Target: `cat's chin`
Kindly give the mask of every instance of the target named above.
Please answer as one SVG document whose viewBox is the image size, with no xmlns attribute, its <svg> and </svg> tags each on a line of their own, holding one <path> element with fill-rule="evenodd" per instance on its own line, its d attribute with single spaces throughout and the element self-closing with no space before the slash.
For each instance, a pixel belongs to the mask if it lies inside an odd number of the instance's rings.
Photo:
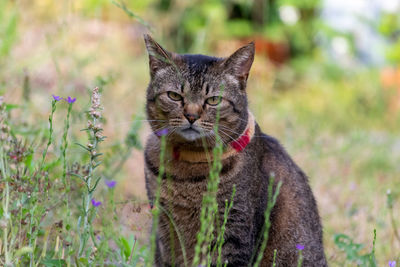
<svg viewBox="0 0 400 267">
<path fill-rule="evenodd" d="M 192 127 L 184 129 L 178 131 L 177 133 L 183 140 L 184 141 L 190 142 L 194 142 L 201 139 L 202 137 L 201 133 L 197 130 L 194 128 L 190 128 Z"/>
</svg>

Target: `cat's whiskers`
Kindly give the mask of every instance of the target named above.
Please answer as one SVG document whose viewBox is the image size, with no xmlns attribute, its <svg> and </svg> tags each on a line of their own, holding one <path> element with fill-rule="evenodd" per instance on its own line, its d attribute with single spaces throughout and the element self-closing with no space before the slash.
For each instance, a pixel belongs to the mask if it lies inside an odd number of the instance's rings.
<svg viewBox="0 0 400 267">
<path fill-rule="evenodd" d="M 212 131 L 213 127 L 211 125 L 207 125 L 201 124 L 198 126 L 205 130 L 210 131 Z"/>
<path fill-rule="evenodd" d="M 205 132 L 204 130 L 207 130 L 209 132 L 211 131 L 203 127 L 199 126 L 199 130 L 201 131 L 202 137 L 206 143 L 207 146 L 208 144 L 211 148 L 210 142 L 208 141 L 214 141 L 215 144 L 215 136 Z M 204 148 L 207 149 L 207 147 Z"/>
<path fill-rule="evenodd" d="M 170 137 L 173 133 L 175 133 L 178 128 L 179 127 L 173 127 L 168 133 L 166 137 L 166 138 Z"/>
<path fill-rule="evenodd" d="M 218 127 L 220 129 L 224 129 L 222 130 L 229 131 L 231 133 L 235 134 L 239 136 L 243 135 L 242 134 L 232 130 L 232 129 L 229 128 L 223 125 L 219 124 Z M 214 129 L 214 124 L 207 122 L 202 122 L 202 123 L 205 127 L 206 125 L 210 127 L 211 128 L 210 131 L 213 129 Z"/>
<path fill-rule="evenodd" d="M 169 131 L 169 126 L 167 125 L 163 125 L 160 127 L 155 128 L 157 129 L 153 129 L 153 132 L 156 134 L 158 134 L 156 133 L 165 129 L 168 131 Z"/>
<path fill-rule="evenodd" d="M 206 129 L 211 132 L 212 131 L 214 130 L 214 124 L 212 123 L 203 121 L 201 124 L 201 125 L 205 127 L 202 128 Z M 221 138 L 221 140 L 225 147 L 229 145 L 229 143 L 225 141 Z M 214 139 L 212 141 L 216 142 L 216 140 L 215 133 L 212 135 L 208 135 Z M 221 127 L 226 130 L 231 130 L 221 125 L 217 126 L 220 127 Z M 233 137 L 232 137 L 226 133 L 223 134 L 230 136 L 230 139 L 234 140 Z M 241 135 L 235 132 L 233 132 L 239 135 Z"/>
<path fill-rule="evenodd" d="M 216 138 L 215 133 L 213 134 L 210 135 L 210 133 L 207 137 L 211 138 L 211 142 L 212 140 L 215 144 L 216 142 Z M 228 143 L 226 142 L 221 138 L 220 140 L 221 140 L 224 146 L 228 146 Z M 212 132 L 214 128 L 213 127 L 209 127 L 212 129 L 206 129 L 211 132 L 211 130 Z"/>
<path fill-rule="evenodd" d="M 246 120 L 239 117 L 236 117 L 236 119 L 247 123 L 248 121 L 248 119 Z"/>
<path fill-rule="evenodd" d="M 231 139 L 232 141 L 236 141 L 234 138 L 227 133 L 220 129 L 220 132 Z M 237 142 L 237 144 L 242 148 L 240 149 L 244 149 L 244 148 L 240 142 Z"/>
<path fill-rule="evenodd" d="M 174 127 L 182 127 L 182 124 L 180 123 L 170 122 L 169 124 Z"/>
<path fill-rule="evenodd" d="M 224 130 L 226 130 L 230 132 L 238 135 L 239 136 L 243 135 L 242 134 L 232 130 L 232 129 L 229 128 L 222 125 L 219 125 L 218 128 L 220 128 Z"/>
<path fill-rule="evenodd" d="M 168 120 L 170 121 L 168 122 L 174 122 L 181 123 L 182 121 L 182 119 L 180 118 L 173 118 Z"/>
<path fill-rule="evenodd" d="M 228 147 L 229 145 L 229 143 L 225 141 L 221 138 L 220 139 L 221 141 L 225 147 Z M 216 138 L 214 135 L 214 138 L 213 138 L 216 143 Z"/>
<path fill-rule="evenodd" d="M 235 131 L 234 131 L 230 128 L 220 124 L 219 123 L 218 128 L 220 128 L 226 130 L 230 132 L 239 135 L 237 136 L 241 136 L 241 133 L 239 133 Z M 211 126 L 209 127 L 214 128 L 214 124 L 207 122 L 201 122 L 205 124 L 203 125 Z"/>
<path fill-rule="evenodd" d="M 167 120 L 146 120 L 148 119 L 140 120 L 136 120 L 135 119 L 131 120 L 125 121 L 110 123 L 105 124 L 108 126 L 112 126 L 127 125 L 131 124 L 136 121 L 145 122 L 167 122 Z"/>
<path fill-rule="evenodd" d="M 201 125 L 207 126 L 211 128 L 215 127 L 214 126 L 214 123 L 203 121 L 202 120 Z"/>
</svg>

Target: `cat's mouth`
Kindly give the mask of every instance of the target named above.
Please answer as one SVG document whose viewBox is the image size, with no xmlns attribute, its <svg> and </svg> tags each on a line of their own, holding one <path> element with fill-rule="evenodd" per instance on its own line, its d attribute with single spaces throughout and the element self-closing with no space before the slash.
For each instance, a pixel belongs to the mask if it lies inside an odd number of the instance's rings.
<svg viewBox="0 0 400 267">
<path fill-rule="evenodd" d="M 196 127 L 192 125 L 188 127 L 180 130 L 179 133 L 182 137 L 188 141 L 193 141 L 201 137 L 201 134 L 199 130 L 195 128 Z"/>
<path fill-rule="evenodd" d="M 182 132 L 187 133 L 193 132 L 196 133 L 200 134 L 200 132 L 191 126 L 190 127 L 183 129 Z"/>
</svg>

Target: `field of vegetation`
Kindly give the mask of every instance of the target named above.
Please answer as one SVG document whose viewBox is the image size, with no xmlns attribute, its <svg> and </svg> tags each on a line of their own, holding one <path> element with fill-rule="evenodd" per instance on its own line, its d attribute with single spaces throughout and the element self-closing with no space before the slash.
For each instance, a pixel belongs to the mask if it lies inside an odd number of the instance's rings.
<svg viewBox="0 0 400 267">
<path fill-rule="evenodd" d="M 144 110 L 146 86 L 149 80 L 148 58 L 143 39 L 143 33 L 149 33 L 166 48 L 172 51 L 227 56 L 242 45 L 252 40 L 256 41 L 257 52 L 248 83 L 249 106 L 263 131 L 278 138 L 302 169 L 307 173 L 318 204 L 324 231 L 325 252 L 330 266 L 395 266 L 400 264 L 400 53 L 400 36 L 391 34 L 400 29 L 400 15 L 384 15 L 379 28 L 383 38 L 388 38 L 386 64 L 371 66 L 358 62 L 350 48 L 349 62 L 343 64 L 326 52 L 314 37 L 324 35 L 328 41 L 338 36 L 351 42 L 353 37 L 344 36 L 327 28 L 316 15 L 319 1 L 265 1 L 272 4 L 270 10 L 290 6 L 300 11 L 301 19 L 295 24 L 283 24 L 275 13 L 260 20 L 253 6 L 263 1 L 195 1 L 152 0 L 148 1 L 101 1 L 0 0 L 0 266 L 152 266 L 151 221 L 154 211 L 149 208 L 144 183 L 143 147 L 149 130 Z"/>
</svg>

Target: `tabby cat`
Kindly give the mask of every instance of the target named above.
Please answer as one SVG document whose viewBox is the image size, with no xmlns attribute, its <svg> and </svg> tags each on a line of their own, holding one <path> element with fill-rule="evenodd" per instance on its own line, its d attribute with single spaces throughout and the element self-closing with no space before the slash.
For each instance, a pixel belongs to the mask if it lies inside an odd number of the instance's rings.
<svg viewBox="0 0 400 267">
<path fill-rule="evenodd" d="M 222 168 L 217 196 L 219 218 L 223 217 L 225 206 L 225 199 L 230 199 L 234 184 L 237 191 L 228 217 L 222 250 L 222 262 L 226 262 L 228 266 L 252 266 L 251 256 L 258 253 L 258 240 L 262 232 L 267 201 L 268 184 L 272 173 L 275 177 L 275 183 L 281 181 L 282 185 L 275 205 L 270 216 L 271 226 L 266 249 L 260 266 L 271 266 L 276 248 L 276 266 L 296 266 L 298 258 L 297 244 L 304 246 L 303 254 L 303 266 L 327 266 L 323 248 L 322 229 L 315 199 L 308 183 L 307 177 L 286 152 L 276 139 L 263 133 L 249 110 L 246 92 L 246 83 L 253 60 L 255 51 L 253 42 L 245 46 L 226 58 L 219 58 L 201 55 L 182 55 L 166 51 L 148 35 L 144 37 L 149 56 L 150 74 L 151 78 L 147 91 L 147 117 L 153 132 L 148 138 L 145 151 L 145 175 L 147 192 L 151 204 L 154 201 L 159 170 L 160 152 L 160 135 L 166 134 L 166 173 L 162 179 L 160 194 L 160 204 L 166 212 L 161 212 L 157 232 L 157 248 L 155 261 L 157 266 L 184 266 L 184 259 L 181 246 L 176 233 L 171 226 L 172 219 L 183 241 L 189 264 L 193 260 L 197 234 L 200 226 L 199 218 L 203 194 L 206 190 L 210 168 L 207 158 L 215 144 L 216 137 L 214 127 L 219 109 L 218 133 L 224 145 L 222 157 Z M 211 266 L 215 266 L 214 258 Z"/>
</svg>

